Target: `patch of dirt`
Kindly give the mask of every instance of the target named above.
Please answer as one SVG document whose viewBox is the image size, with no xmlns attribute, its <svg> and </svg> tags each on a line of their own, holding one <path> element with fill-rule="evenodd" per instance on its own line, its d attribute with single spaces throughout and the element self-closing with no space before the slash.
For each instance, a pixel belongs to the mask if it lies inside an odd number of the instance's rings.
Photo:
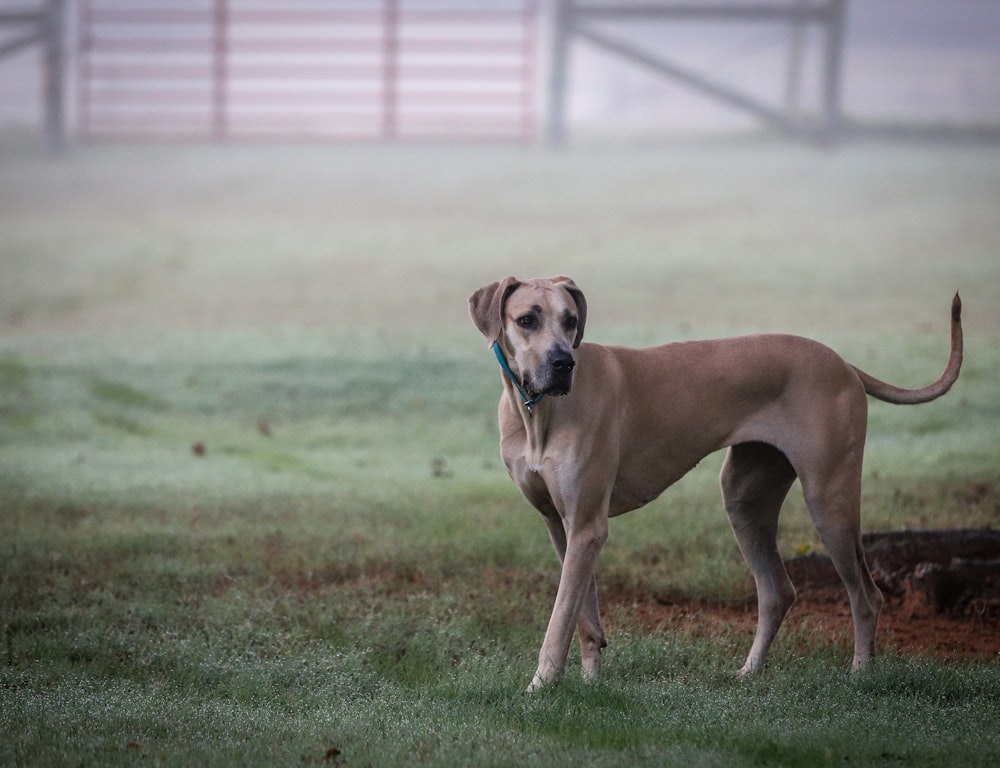
<svg viewBox="0 0 1000 768">
<path fill-rule="evenodd" d="M 913 616 L 902 598 L 887 596 L 879 624 L 878 647 L 880 652 L 948 659 L 1000 659 L 1000 619 L 986 615 L 955 616 L 951 615 Z M 713 603 L 681 599 L 668 601 L 655 599 L 648 595 L 617 590 L 610 593 L 602 593 L 602 609 L 610 618 L 645 631 L 679 631 L 695 637 L 710 637 L 739 632 L 752 636 L 756 625 L 756 600 L 739 603 Z M 852 639 L 852 623 L 846 595 L 842 587 L 822 587 L 804 585 L 797 588 L 798 598 L 785 620 L 776 642 L 791 633 L 818 643 L 851 645 Z"/>
</svg>

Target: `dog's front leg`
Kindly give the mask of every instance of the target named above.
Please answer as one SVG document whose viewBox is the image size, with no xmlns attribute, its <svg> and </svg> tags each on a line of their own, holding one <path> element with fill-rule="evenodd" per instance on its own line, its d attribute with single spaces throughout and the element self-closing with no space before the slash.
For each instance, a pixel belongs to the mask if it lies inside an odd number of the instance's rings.
<svg viewBox="0 0 1000 768">
<path fill-rule="evenodd" d="M 564 559 L 555 603 L 539 656 L 538 668 L 528 691 L 537 689 L 560 678 L 564 671 L 573 633 L 589 595 L 594 588 L 595 571 L 597 558 L 607 538 L 608 520 L 606 509 L 599 514 L 586 525 L 576 528 L 567 525 L 566 555 Z M 593 667 L 593 659 L 585 660 L 586 667 L 588 660 Z"/>
<path fill-rule="evenodd" d="M 582 669 L 584 677 L 589 680 L 597 679 L 600 673 L 602 649 L 607 645 L 603 628 L 600 619 L 596 575 L 591 578 L 578 620 L 577 629 L 580 642 Z M 565 561 L 567 546 L 567 539 L 562 519 L 553 508 L 542 512 L 542 516 L 549 530 L 550 538 L 559 560 L 561 568 Z"/>
</svg>

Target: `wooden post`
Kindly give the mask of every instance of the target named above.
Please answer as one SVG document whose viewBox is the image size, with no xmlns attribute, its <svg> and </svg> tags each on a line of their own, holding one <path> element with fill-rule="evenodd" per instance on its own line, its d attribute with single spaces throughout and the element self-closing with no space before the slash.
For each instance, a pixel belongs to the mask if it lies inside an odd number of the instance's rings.
<svg viewBox="0 0 1000 768">
<path fill-rule="evenodd" d="M 383 68 L 383 139 L 395 139 L 398 132 L 397 110 L 398 106 L 398 70 L 399 0 L 385 0 Z"/>
<path fill-rule="evenodd" d="M 800 93 L 803 50 L 804 25 L 801 19 L 797 18 L 790 22 L 790 34 L 786 76 L 785 107 L 789 114 L 793 115 L 798 113 L 800 105 Z M 797 0 L 797 7 L 801 9 L 805 7 L 808 0 Z"/>
<path fill-rule="evenodd" d="M 228 67 L 228 0 L 215 0 L 213 24 L 214 28 L 213 41 L 213 78 L 212 129 L 214 138 L 220 140 L 225 139 L 228 133 Z"/>
<path fill-rule="evenodd" d="M 76 101 L 76 134 L 78 138 L 88 138 L 91 131 L 91 100 L 90 96 L 91 74 L 90 66 L 91 58 L 90 50 L 92 45 L 90 34 L 92 19 L 92 13 L 91 0 L 79 0 L 76 23 L 78 28 L 79 46 L 77 50 Z"/>
<path fill-rule="evenodd" d="M 535 109 L 535 91 L 534 87 L 535 69 L 533 65 L 537 31 L 536 0 L 525 0 L 522 10 L 522 24 L 523 32 L 521 56 L 521 139 L 526 142 L 530 140 L 534 133 Z"/>
<path fill-rule="evenodd" d="M 551 21 L 552 51 L 550 62 L 547 121 L 547 141 L 552 146 L 563 146 L 566 135 L 566 102 L 568 59 L 569 55 L 570 27 L 572 23 L 572 0 L 553 0 Z"/>
<path fill-rule="evenodd" d="M 826 10 L 827 14 L 825 24 L 825 50 L 823 100 L 823 138 L 827 144 L 834 144 L 839 140 L 842 127 L 841 114 L 841 80 L 843 40 L 844 35 L 846 0 L 828 0 Z"/>
<path fill-rule="evenodd" d="M 43 24 L 44 52 L 44 127 L 47 146 L 50 151 L 57 153 L 64 150 L 66 142 L 65 119 L 65 73 L 64 46 L 66 0 L 47 0 Z"/>
</svg>

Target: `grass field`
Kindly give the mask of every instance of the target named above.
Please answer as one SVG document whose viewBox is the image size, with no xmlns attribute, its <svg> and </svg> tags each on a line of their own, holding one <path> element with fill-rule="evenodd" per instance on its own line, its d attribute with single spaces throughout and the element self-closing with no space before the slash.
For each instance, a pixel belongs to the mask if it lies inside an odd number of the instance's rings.
<svg viewBox="0 0 1000 768">
<path fill-rule="evenodd" d="M 869 674 L 848 676 L 850 626 L 779 634 L 768 673 L 740 685 L 732 677 L 751 641 L 745 629 L 704 631 L 649 632 L 622 603 L 604 608 L 610 639 L 603 681 L 585 686 L 572 666 L 562 686 L 525 696 L 559 574 L 542 525 L 502 470 L 494 421 L 500 374 L 467 315 L 466 298 L 476 287 L 507 275 L 571 274 L 589 297 L 589 340 L 629 345 L 772 329 L 814 335 L 882 379 L 914 387 L 936 378 L 947 358 L 949 302 L 957 288 L 965 299 L 966 365 L 952 394 L 916 409 L 872 404 L 864 497 L 866 530 L 1000 523 L 1000 155 L 993 146 L 855 145 L 827 153 L 761 141 L 719 141 L 569 150 L 461 147 L 85 147 L 57 160 L 0 144 L 0 602 L 4 643 L 0 666 L 0 765 L 866 765 L 989 766 L 1000 762 L 1000 659 L 946 660 L 886 654 Z M 598 574 L 614 591 L 709 601 L 744 601 L 752 594 L 716 489 L 721 456 L 712 456 L 649 508 L 614 521 Z M 782 516 L 781 545 L 786 554 L 820 546 L 795 493 Z"/>
</svg>

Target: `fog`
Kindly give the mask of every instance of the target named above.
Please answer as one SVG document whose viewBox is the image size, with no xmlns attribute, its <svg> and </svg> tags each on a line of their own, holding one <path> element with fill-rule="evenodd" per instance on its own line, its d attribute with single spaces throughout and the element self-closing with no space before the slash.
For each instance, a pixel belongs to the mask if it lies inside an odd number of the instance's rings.
<svg viewBox="0 0 1000 768">
<path fill-rule="evenodd" d="M 841 100 L 845 115 L 859 122 L 878 123 L 994 127 L 1000 124 L 1000 4 L 992 0 L 854 0 L 848 3 Z M 572 45 L 567 110 L 569 129 L 580 136 L 689 133 L 754 129 L 756 120 L 579 40 Z M 607 33 L 780 109 L 788 100 L 787 67 L 791 31 L 784 25 L 767 23 L 644 22 L 602 24 Z M 0 59 L 0 128 L 36 131 L 40 121 L 41 66 L 37 47 Z M 545 120 L 546 71 L 550 55 L 550 5 L 541 3 L 530 63 L 530 119 L 537 129 Z M 803 37 L 803 69 L 795 103 L 805 113 L 815 108 L 819 86 L 822 39 L 814 28 Z M 77 123 L 75 90 L 82 63 L 78 31 L 80 8 L 78 0 L 69 0 L 67 32 L 70 133 Z M 282 7 L 381 9 L 381 2 L 299 3 Z M 0 46 L 18 34 L 10 25 L 0 28 Z M 0 0 L 0 12 L 24 7 L 20 0 Z M 209 7 L 204 0 L 168 5 L 174 8 Z M 151 3 L 132 3 L 107 6 L 134 9 Z M 291 79 L 282 86 L 293 92 L 298 85 Z M 403 10 L 421 3 L 403 1 Z M 249 4 L 233 1 L 233 7 Z"/>
</svg>

